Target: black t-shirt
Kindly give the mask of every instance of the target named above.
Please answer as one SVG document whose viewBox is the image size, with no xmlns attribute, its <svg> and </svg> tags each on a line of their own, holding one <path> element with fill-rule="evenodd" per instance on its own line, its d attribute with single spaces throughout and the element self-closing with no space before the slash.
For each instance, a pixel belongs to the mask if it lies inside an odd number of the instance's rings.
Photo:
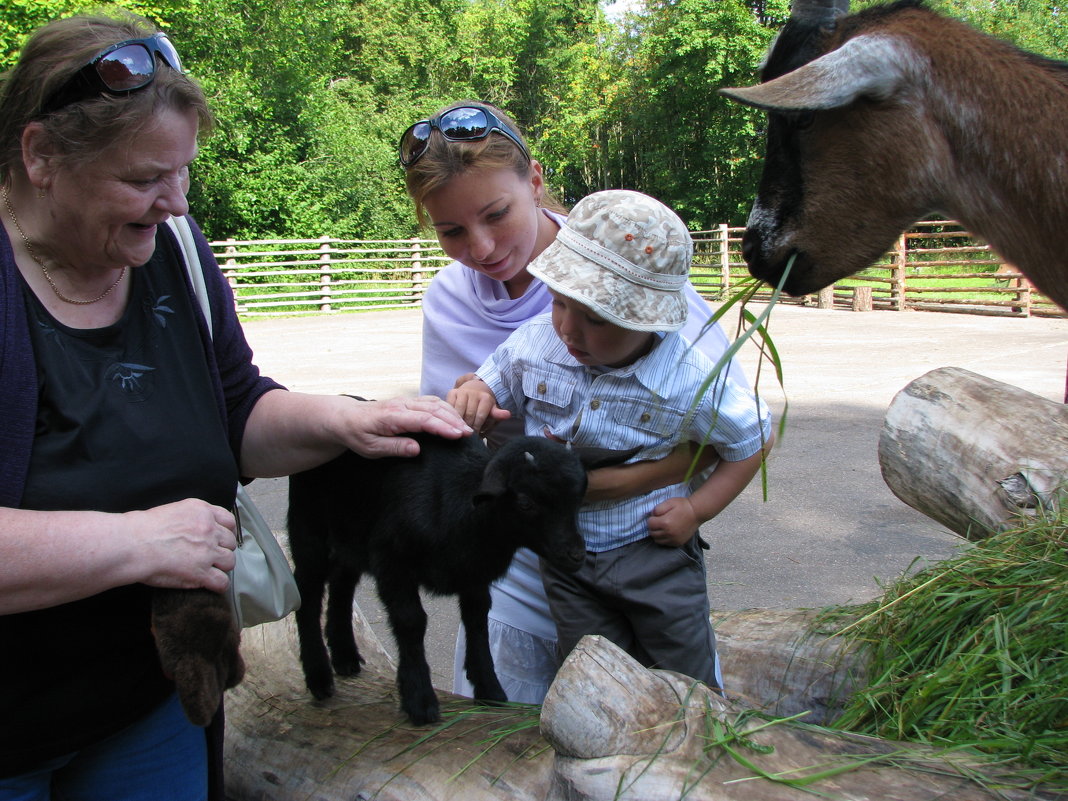
<svg viewBox="0 0 1068 801">
<path fill-rule="evenodd" d="M 33 449 L 22 509 L 130 512 L 194 496 L 228 508 L 233 503 L 238 471 L 215 400 L 202 344 L 180 263 L 170 247 L 160 246 L 149 263 L 132 271 L 130 300 L 122 318 L 114 325 L 92 330 L 71 329 L 56 321 L 24 285 L 38 378 L 38 411 Z M 0 775 L 21 773 L 43 759 L 68 753 L 120 730 L 145 714 L 174 689 L 161 672 L 149 626 L 151 588 L 135 585 L 113 589 L 90 598 L 38 611 L 0 617 Z"/>
</svg>

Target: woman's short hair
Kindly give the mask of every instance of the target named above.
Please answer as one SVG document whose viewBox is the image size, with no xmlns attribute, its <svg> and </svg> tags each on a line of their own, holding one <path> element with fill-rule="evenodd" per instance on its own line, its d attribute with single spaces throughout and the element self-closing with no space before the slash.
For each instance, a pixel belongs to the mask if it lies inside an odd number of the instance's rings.
<svg viewBox="0 0 1068 801">
<path fill-rule="evenodd" d="M 469 141 L 452 141 L 445 139 L 437 129 L 431 131 L 425 152 L 404 171 L 407 191 L 413 202 L 419 223 L 424 226 L 430 224 L 425 209 L 425 200 L 431 193 L 445 185 L 455 177 L 471 170 L 511 169 L 521 176 L 527 176 L 530 166 L 528 156 L 507 137 L 499 134 L 492 134 L 482 139 Z M 441 114 L 454 108 L 472 105 L 484 106 L 511 128 L 529 150 L 529 146 L 522 130 L 512 117 L 494 105 L 480 101 L 465 100 L 442 108 L 435 114 Z M 542 206 L 564 213 L 566 209 L 547 190 L 542 199 Z"/>
<path fill-rule="evenodd" d="M 41 113 L 45 102 L 101 51 L 124 40 L 148 37 L 157 31 L 149 22 L 126 12 L 120 16 L 77 15 L 48 23 L 36 30 L 25 43 L 15 67 L 0 79 L 0 181 L 21 164 L 21 140 L 24 129 L 31 122 L 40 122 L 61 160 L 69 164 L 91 162 L 102 149 L 133 136 L 163 109 L 195 110 L 202 133 L 213 128 L 214 120 L 202 88 L 186 75 L 159 64 L 151 84 L 124 95 L 100 94 L 65 106 L 48 114 Z"/>
</svg>

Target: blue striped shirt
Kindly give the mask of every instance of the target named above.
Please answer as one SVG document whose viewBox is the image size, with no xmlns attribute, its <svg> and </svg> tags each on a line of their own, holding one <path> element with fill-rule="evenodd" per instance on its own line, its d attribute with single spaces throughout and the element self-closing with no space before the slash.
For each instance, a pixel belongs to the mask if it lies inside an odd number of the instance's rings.
<svg viewBox="0 0 1068 801">
<path fill-rule="evenodd" d="M 553 329 L 549 313 L 526 322 L 492 353 L 476 372 L 493 391 L 498 405 L 523 419 L 526 434 L 541 437 L 545 430 L 576 445 L 622 450 L 641 448 L 629 461 L 661 459 L 682 441 L 706 442 L 728 461 L 739 461 L 757 453 L 770 436 L 771 416 L 765 404 L 740 384 L 721 376 L 699 399 L 695 398 L 714 367 L 712 360 L 676 333 L 664 334 L 649 354 L 622 368 L 589 368 L 572 357 Z M 648 537 L 647 519 L 657 505 L 667 499 L 690 495 L 690 486 L 679 483 L 633 498 L 584 504 L 577 519 L 589 551 L 602 552 Z"/>
</svg>

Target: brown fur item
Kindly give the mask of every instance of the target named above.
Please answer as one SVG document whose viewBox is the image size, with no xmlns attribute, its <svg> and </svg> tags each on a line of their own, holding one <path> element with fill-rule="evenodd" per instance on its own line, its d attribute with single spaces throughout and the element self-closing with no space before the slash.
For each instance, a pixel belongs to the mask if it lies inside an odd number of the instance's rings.
<svg viewBox="0 0 1068 801">
<path fill-rule="evenodd" d="M 190 590 L 156 589 L 153 594 L 152 613 L 152 629 L 164 674 L 174 680 L 186 717 L 197 726 L 208 726 L 219 707 L 224 691 L 239 684 L 244 675 L 245 667 L 240 651 L 240 632 L 234 621 L 227 597 L 204 589 Z"/>
</svg>

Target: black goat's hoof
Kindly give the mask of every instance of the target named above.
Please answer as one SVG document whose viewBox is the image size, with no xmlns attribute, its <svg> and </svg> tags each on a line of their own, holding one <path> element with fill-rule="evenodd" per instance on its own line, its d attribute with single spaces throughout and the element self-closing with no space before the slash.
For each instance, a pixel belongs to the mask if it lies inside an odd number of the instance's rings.
<svg viewBox="0 0 1068 801">
<path fill-rule="evenodd" d="M 441 718 L 439 705 L 435 696 L 432 703 L 422 704 L 414 704 L 402 703 L 402 709 L 410 720 L 415 725 L 425 725 L 439 722 Z"/>
<path fill-rule="evenodd" d="M 332 677 L 328 673 L 325 680 L 321 678 L 315 679 L 306 676 L 306 686 L 316 700 L 322 701 L 333 696 L 335 692 L 335 685 Z"/>
<path fill-rule="evenodd" d="M 361 666 L 365 660 L 357 653 L 349 655 L 333 655 L 332 660 L 333 668 L 336 674 L 342 676 L 357 676 L 361 671 Z"/>
<path fill-rule="evenodd" d="M 482 691 L 477 688 L 475 689 L 474 698 L 478 704 L 490 706 L 497 706 L 508 702 L 507 694 L 500 687 L 486 691 Z"/>
</svg>

